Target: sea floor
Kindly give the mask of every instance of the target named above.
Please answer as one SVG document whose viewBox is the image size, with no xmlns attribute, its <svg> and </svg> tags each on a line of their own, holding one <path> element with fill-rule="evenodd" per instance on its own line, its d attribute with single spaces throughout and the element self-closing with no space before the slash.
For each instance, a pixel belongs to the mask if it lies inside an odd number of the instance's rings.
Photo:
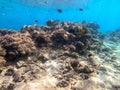
<svg viewBox="0 0 120 90">
<path fill-rule="evenodd" d="M 104 44 L 105 46 L 111 49 L 113 54 L 110 55 L 115 57 L 111 58 L 112 59 L 107 59 L 111 57 L 109 57 L 105 58 L 103 62 L 101 63 L 102 65 L 100 72 L 99 78 L 103 81 L 104 81 L 105 85 L 108 86 L 108 90 L 110 89 L 111 90 L 120 90 L 119 86 L 120 84 L 120 43 L 114 43 L 110 41 L 106 41 L 105 39 Z M 115 89 L 111 87 L 113 87 L 117 88 Z M 104 68 L 105 70 L 106 71 L 103 70 Z"/>
<path fill-rule="evenodd" d="M 0 90 L 120 90 L 120 43 L 118 42 L 114 42 L 110 40 L 106 39 L 100 39 L 99 37 L 104 36 L 100 33 L 95 31 L 96 24 L 92 24 L 90 31 L 91 30 L 89 34 L 84 33 L 83 32 L 81 36 L 81 30 L 83 30 L 82 26 L 80 26 L 74 23 L 65 22 L 61 23 L 57 21 L 48 21 L 47 26 L 37 26 L 33 25 L 27 26 L 23 26 L 22 30 L 18 32 L 1 30 L 0 33 L 1 34 L 0 39 Z M 71 31 L 71 27 L 75 30 L 80 30 L 79 34 L 75 32 Z M 91 23 L 86 23 L 87 24 L 89 24 L 89 28 L 85 25 L 89 30 Z M 90 36 L 94 36 L 94 38 L 92 37 Z"/>
</svg>

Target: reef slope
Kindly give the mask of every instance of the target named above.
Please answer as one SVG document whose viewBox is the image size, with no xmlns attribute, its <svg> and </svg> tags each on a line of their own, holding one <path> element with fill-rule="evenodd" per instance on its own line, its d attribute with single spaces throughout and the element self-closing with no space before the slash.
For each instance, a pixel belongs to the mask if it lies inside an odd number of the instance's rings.
<svg viewBox="0 0 120 90">
<path fill-rule="evenodd" d="M 118 58 L 119 51 L 115 53 L 115 50 L 112 50 L 113 45 L 112 46 L 108 45 L 110 40 L 108 41 L 105 36 L 98 31 L 99 25 L 93 23 L 83 22 L 80 24 L 67 22 L 63 22 L 48 20 L 46 26 L 39 26 L 35 25 L 23 26 L 19 32 L 0 30 L 0 86 L 0 90 L 120 90 L 120 64 Z"/>
</svg>

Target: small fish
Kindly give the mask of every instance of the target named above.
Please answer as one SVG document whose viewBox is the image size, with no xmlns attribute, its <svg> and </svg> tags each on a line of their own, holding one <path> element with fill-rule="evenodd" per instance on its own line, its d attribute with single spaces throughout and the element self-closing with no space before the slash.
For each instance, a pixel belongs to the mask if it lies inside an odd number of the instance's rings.
<svg viewBox="0 0 120 90">
<path fill-rule="evenodd" d="M 78 35 L 83 35 L 87 33 L 88 33 L 88 32 L 87 28 L 83 27 L 81 28 L 77 27 L 75 30 L 75 34 Z"/>
<path fill-rule="evenodd" d="M 83 8 L 78 9 L 81 11 L 83 11 Z"/>
<path fill-rule="evenodd" d="M 81 31 L 80 29 L 80 34 L 84 35 L 85 33 L 86 35 L 87 31 L 86 29 L 82 29 Z"/>
<path fill-rule="evenodd" d="M 40 21 L 36 20 L 33 22 L 37 22 L 36 23 Z"/>
<path fill-rule="evenodd" d="M 1 8 L 6 8 L 3 6 L 1 6 Z"/>
<path fill-rule="evenodd" d="M 57 12 L 62 13 L 62 9 L 57 9 Z"/>
</svg>

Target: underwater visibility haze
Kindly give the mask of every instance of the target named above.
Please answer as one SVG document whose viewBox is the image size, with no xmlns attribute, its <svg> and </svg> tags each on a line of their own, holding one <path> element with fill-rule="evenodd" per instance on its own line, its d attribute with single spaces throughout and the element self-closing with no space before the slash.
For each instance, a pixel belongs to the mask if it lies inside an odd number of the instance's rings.
<svg viewBox="0 0 120 90">
<path fill-rule="evenodd" d="M 120 90 L 120 0 L 0 0 L 0 90 Z"/>
</svg>

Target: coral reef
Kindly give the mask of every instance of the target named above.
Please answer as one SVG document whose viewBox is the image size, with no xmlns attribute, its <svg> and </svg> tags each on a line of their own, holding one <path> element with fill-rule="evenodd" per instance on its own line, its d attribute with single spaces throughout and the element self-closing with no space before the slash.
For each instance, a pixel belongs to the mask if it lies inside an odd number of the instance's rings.
<svg viewBox="0 0 120 90">
<path fill-rule="evenodd" d="M 23 57 L 28 55 L 32 53 L 32 50 L 36 49 L 35 48 L 35 47 L 34 43 L 30 37 L 30 35 L 26 33 L 27 34 L 23 34 L 18 33 L 14 34 L 10 34 L 12 35 L 8 34 L 4 35 L 6 36 L 1 36 L 0 41 L 0 43 L 3 49 L 5 49 L 4 53 L 5 51 L 5 57 L 8 61 L 18 59 L 19 57 Z"/>
<path fill-rule="evenodd" d="M 98 31 L 99 26 L 98 25 L 94 23 L 82 22 L 82 24 L 75 23 L 69 22 L 59 22 L 58 20 L 52 21 L 54 20 L 50 20 L 46 22 L 47 26 L 43 26 L 33 25 L 26 26 L 26 25 L 21 28 L 20 32 L 10 33 L 6 33 L 1 35 L 0 38 L 0 68 L 1 66 L 0 73 L 0 90 L 119 90 L 119 78 L 118 73 L 117 71 L 115 76 L 112 76 L 109 71 L 111 70 L 110 68 L 106 66 L 109 62 L 109 64 L 113 62 L 113 59 L 117 59 L 116 58 L 113 54 L 111 49 L 104 44 L 104 35 L 99 32 Z M 106 79 L 107 76 L 111 78 L 111 79 L 116 78 L 113 84 L 107 77 Z M 115 63 L 113 68 L 118 69 L 117 66 Z M 101 76 L 102 77 L 106 78 L 103 80 L 101 80 Z M 1 33 L 4 33 L 6 31 L 1 31 Z M 112 69 L 112 73 L 116 73 L 113 71 Z M 117 85 L 114 83 L 118 83 Z M 112 77 L 109 76 L 111 75 Z"/>
</svg>

